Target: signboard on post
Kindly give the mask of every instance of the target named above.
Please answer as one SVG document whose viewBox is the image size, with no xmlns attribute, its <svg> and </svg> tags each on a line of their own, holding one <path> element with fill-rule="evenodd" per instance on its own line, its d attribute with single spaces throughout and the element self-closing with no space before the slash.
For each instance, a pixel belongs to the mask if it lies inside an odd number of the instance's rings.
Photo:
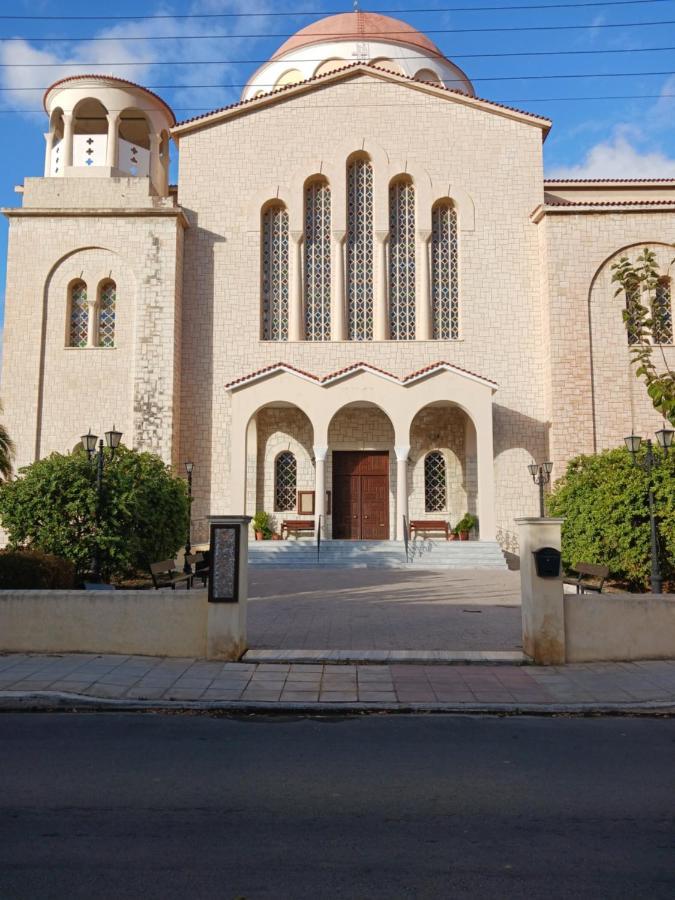
<svg viewBox="0 0 675 900">
<path fill-rule="evenodd" d="M 208 588 L 208 603 L 239 603 L 239 577 L 241 546 L 241 525 L 217 522 L 210 525 L 211 571 Z"/>
</svg>

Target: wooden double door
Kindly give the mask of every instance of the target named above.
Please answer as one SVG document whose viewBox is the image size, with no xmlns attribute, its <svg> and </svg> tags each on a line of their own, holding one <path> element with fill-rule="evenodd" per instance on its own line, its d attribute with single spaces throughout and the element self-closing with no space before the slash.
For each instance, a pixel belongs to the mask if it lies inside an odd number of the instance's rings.
<svg viewBox="0 0 675 900">
<path fill-rule="evenodd" d="M 367 540 L 389 540 L 389 453 L 385 451 L 334 451 L 332 455 L 332 484 L 333 492 L 332 531 L 334 539 Z"/>
</svg>

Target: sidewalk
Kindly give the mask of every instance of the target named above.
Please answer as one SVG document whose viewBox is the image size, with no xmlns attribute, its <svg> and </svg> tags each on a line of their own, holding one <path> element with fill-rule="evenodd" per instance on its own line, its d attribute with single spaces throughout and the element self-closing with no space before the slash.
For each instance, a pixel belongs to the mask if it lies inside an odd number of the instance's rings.
<svg viewBox="0 0 675 900">
<path fill-rule="evenodd" d="M 368 665 L 223 663 L 202 660 L 85 654 L 36 655 L 31 654 L 0 654 L 0 709 L 53 708 L 215 708 L 231 710 L 360 711 L 364 710 L 475 712 L 566 712 L 654 710 L 675 712 L 675 661 L 579 664 L 559 667 L 468 665 Z"/>
</svg>

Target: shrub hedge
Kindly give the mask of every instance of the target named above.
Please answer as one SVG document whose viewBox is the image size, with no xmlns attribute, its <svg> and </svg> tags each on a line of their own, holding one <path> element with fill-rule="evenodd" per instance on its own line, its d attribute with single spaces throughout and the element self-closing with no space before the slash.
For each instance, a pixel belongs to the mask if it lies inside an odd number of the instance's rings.
<svg viewBox="0 0 675 900">
<path fill-rule="evenodd" d="M 0 555 L 0 589 L 72 589 L 75 581 L 75 566 L 69 561 L 57 556 L 36 551 L 24 550 L 1 550 Z"/>
</svg>

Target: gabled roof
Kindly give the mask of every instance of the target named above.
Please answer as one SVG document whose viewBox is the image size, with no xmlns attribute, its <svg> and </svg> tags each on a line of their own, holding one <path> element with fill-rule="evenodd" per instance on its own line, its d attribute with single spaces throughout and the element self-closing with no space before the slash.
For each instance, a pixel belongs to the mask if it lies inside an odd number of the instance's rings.
<svg viewBox="0 0 675 900">
<path fill-rule="evenodd" d="M 463 104 L 481 110 L 498 114 L 540 128 L 545 137 L 553 123 L 545 117 L 484 99 L 470 96 L 460 91 L 416 79 L 412 77 L 392 72 L 366 62 L 354 62 L 336 70 L 272 90 L 258 97 L 243 101 L 179 122 L 171 131 L 173 137 L 178 138 L 188 133 L 303 94 L 314 89 L 360 75 L 366 75 L 377 79 L 406 85 L 423 93 Z"/>
<path fill-rule="evenodd" d="M 448 371 L 490 387 L 494 392 L 498 386 L 496 382 L 444 361 L 437 361 L 402 378 L 365 362 L 357 362 L 328 374 L 323 377 L 307 372 L 287 363 L 280 362 L 267 366 L 227 383 L 224 388 L 229 391 L 236 390 L 266 378 L 282 373 L 291 374 L 318 385 L 327 386 L 359 372 L 370 373 L 402 386 L 407 386 L 439 372 Z"/>
</svg>

